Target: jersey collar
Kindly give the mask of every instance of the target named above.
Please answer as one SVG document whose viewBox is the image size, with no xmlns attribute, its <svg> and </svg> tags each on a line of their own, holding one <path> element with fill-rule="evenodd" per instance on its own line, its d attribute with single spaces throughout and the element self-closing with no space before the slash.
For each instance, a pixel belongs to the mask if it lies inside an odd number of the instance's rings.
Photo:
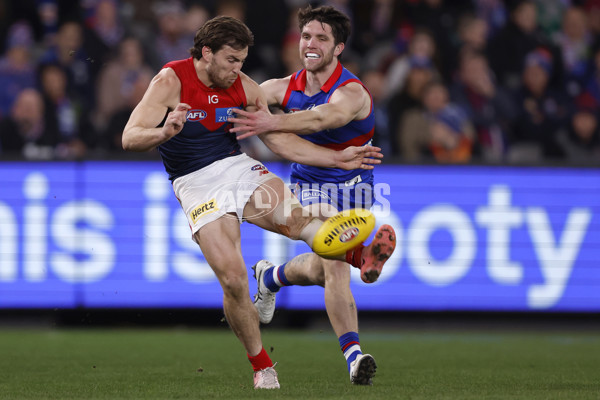
<svg viewBox="0 0 600 400">
<path fill-rule="evenodd" d="M 321 91 L 325 92 L 329 92 L 337 81 L 341 75 L 343 67 L 339 59 L 336 68 L 332 74 L 329 78 L 321 88 Z M 292 85 L 292 90 L 304 92 L 306 85 L 306 70 L 302 69 L 298 74 Z"/>
</svg>

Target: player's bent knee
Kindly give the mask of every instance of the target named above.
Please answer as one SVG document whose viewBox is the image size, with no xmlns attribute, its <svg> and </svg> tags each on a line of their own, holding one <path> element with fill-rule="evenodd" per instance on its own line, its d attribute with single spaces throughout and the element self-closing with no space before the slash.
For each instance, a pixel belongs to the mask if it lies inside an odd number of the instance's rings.
<svg viewBox="0 0 600 400">
<path fill-rule="evenodd" d="M 248 288 L 247 277 L 246 275 L 233 272 L 228 272 L 219 278 L 222 288 L 224 295 L 236 298 L 240 298 L 248 293 Z"/>
</svg>

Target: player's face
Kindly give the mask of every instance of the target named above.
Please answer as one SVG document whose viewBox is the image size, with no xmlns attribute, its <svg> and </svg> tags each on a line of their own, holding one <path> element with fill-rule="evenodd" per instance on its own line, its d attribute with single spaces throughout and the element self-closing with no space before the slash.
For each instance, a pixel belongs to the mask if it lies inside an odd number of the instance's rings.
<svg viewBox="0 0 600 400">
<path fill-rule="evenodd" d="M 236 50 L 229 46 L 225 46 L 215 53 L 211 53 L 212 55 L 208 61 L 207 69 L 206 70 L 213 87 L 229 88 L 236 80 L 241 70 L 243 64 L 248 54 L 248 49 L 247 47 L 241 50 Z"/>
<path fill-rule="evenodd" d="M 318 72 L 324 69 L 334 61 L 334 56 L 337 57 L 343 48 L 342 44 L 335 45 L 334 39 L 330 25 L 314 20 L 304 26 L 301 33 L 301 37 L 299 47 L 301 62 L 306 70 L 312 72 Z"/>
</svg>

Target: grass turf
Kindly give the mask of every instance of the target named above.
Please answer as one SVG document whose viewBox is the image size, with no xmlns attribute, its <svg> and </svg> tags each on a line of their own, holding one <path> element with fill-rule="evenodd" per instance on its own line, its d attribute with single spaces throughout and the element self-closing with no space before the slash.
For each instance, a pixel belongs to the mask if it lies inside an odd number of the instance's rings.
<svg viewBox="0 0 600 400">
<path fill-rule="evenodd" d="M 280 399 L 533 399 L 600 399 L 600 338 L 594 333 L 560 332 L 466 332 L 364 331 L 361 335 L 362 348 L 374 355 L 379 366 L 373 387 L 357 387 L 350 384 L 345 364 L 333 332 L 263 330 L 263 340 L 277 366 L 282 388 L 276 391 L 253 391 L 251 369 L 241 346 L 228 329 L 74 329 L 66 330 L 0 329 L 0 399 Z"/>
</svg>

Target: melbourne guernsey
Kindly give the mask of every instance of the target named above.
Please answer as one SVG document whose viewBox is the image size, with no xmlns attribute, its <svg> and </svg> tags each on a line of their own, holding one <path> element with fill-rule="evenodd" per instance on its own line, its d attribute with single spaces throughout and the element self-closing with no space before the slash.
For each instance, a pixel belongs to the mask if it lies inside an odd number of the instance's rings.
<svg viewBox="0 0 600 400">
<path fill-rule="evenodd" d="M 166 142 L 157 146 L 170 180 L 172 180 L 200 169 L 218 160 L 235 155 L 241 154 L 240 147 L 237 141 L 235 133 L 228 131 L 233 124 L 227 122 L 228 118 L 233 115 L 232 108 L 244 108 L 247 104 L 246 97 L 240 77 L 227 89 L 208 87 L 200 81 L 195 70 L 192 57 L 187 59 L 175 61 L 166 64 L 163 68 L 172 68 L 181 82 L 180 102 L 189 104 L 191 108 L 187 114 L 187 120 L 181 132 Z"/>
<path fill-rule="evenodd" d="M 306 70 L 301 70 L 292 75 L 282 104 L 283 110 L 287 113 L 310 109 L 318 105 L 328 103 L 336 88 L 355 82 L 364 86 L 361 81 L 338 62 L 336 69 L 327 82 L 322 86 L 320 91 L 312 96 L 307 96 L 304 92 L 306 84 Z M 350 146 L 361 146 L 367 144 L 372 139 L 374 132 L 374 117 L 373 106 L 371 100 L 371 111 L 365 119 L 352 121 L 346 125 L 335 129 L 326 130 L 307 135 L 302 135 L 301 137 L 318 145 L 337 150 L 342 150 Z M 360 175 L 359 181 L 365 182 L 372 181 L 372 170 L 353 170 L 349 171 L 335 168 L 325 168 L 310 166 L 294 163 L 292 167 L 292 180 L 297 179 L 308 182 L 335 183 L 357 181 L 356 177 Z"/>
</svg>

